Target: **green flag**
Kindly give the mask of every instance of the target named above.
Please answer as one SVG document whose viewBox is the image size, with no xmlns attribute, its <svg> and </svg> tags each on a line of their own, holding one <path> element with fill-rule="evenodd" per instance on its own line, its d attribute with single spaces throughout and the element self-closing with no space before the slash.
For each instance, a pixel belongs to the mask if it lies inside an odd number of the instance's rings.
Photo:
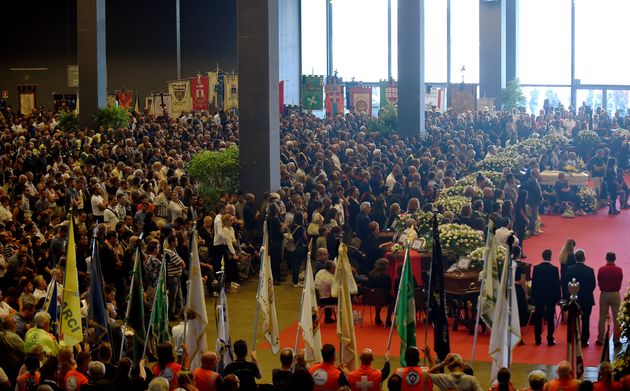
<svg viewBox="0 0 630 391">
<path fill-rule="evenodd" d="M 153 336 L 157 339 L 157 342 L 169 341 L 171 337 L 170 335 L 168 321 L 168 302 L 166 284 L 166 264 L 163 260 L 156 288 L 156 295 L 150 321 Z"/>
<path fill-rule="evenodd" d="M 127 319 L 128 325 L 132 327 L 134 331 L 133 346 L 133 357 L 134 361 L 140 361 L 145 341 L 144 311 L 143 294 L 142 267 L 142 263 L 140 259 L 139 248 L 137 248 L 135 254 L 135 259 L 132 277 L 132 285 L 130 289 L 130 293 L 129 306 L 127 311 L 128 317 Z"/>
<path fill-rule="evenodd" d="M 386 80 L 382 80 L 379 82 L 380 92 L 380 108 L 382 109 L 386 107 L 387 107 L 388 103 L 386 96 L 386 92 L 388 85 L 388 81 Z"/>
<path fill-rule="evenodd" d="M 411 346 L 416 346 L 416 326 L 415 322 L 416 318 L 415 305 L 415 289 L 413 276 L 410 265 L 409 248 L 406 248 L 405 257 L 400 278 L 400 283 L 398 293 L 398 305 L 396 311 L 396 320 L 398 333 L 401 341 L 400 348 L 400 354 L 402 366 L 407 365 L 404 358 L 406 349 Z"/>
<path fill-rule="evenodd" d="M 322 88 L 323 84 L 323 80 L 322 76 L 312 76 L 302 75 L 302 108 L 309 110 L 321 110 L 323 106 L 323 92 Z"/>
</svg>

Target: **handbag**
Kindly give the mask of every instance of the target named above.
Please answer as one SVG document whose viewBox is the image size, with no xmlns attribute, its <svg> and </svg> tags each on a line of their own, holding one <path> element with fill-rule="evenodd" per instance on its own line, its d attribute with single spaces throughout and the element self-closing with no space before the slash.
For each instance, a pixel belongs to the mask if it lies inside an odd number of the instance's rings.
<svg viewBox="0 0 630 391">
<path fill-rule="evenodd" d="M 297 247 L 293 236 L 299 227 L 292 232 L 288 232 L 284 234 L 283 243 L 283 247 L 286 252 L 293 252 L 295 251 Z"/>
<path fill-rule="evenodd" d="M 311 222 L 308 226 L 307 229 L 307 234 L 310 236 L 318 236 L 319 234 L 319 228 L 320 228 L 319 224 Z"/>
</svg>

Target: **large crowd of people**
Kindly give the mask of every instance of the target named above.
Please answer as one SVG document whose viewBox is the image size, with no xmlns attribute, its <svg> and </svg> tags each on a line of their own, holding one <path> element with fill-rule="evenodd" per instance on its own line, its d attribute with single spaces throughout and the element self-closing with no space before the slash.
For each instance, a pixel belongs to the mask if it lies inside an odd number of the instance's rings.
<svg viewBox="0 0 630 391">
<path fill-rule="evenodd" d="M 280 187 L 258 199 L 246 189 L 236 194 L 222 193 L 216 205 L 207 205 L 186 170 L 187 163 L 201 150 L 219 150 L 239 143 L 238 116 L 232 112 L 191 112 L 173 118 L 166 111 L 160 116 L 134 112 L 128 129 L 86 129 L 68 133 L 57 129 L 59 116 L 40 108 L 22 116 L 7 108 L 0 119 L 0 316 L 3 328 L 0 334 L 0 383 L 23 390 L 38 384 L 54 389 L 111 389 L 120 385 L 130 389 L 218 389 L 215 354 L 206 352 L 202 369 L 210 372 L 188 373 L 175 360 L 172 346 L 161 346 L 153 373 L 125 358 L 116 363 L 107 344 L 91 352 L 61 347 L 50 333 L 51 319 L 43 309 L 49 283 L 63 284 L 69 218 L 74 218 L 77 264 L 81 294 L 87 293 L 91 276 L 89 272 L 93 236 L 102 267 L 107 311 L 112 324 L 124 319 L 136 244 L 141 248 L 146 296 L 155 291 L 162 258 L 167 261 L 170 320 L 178 320 L 186 292 L 187 267 L 190 259 L 189 238 L 194 225 L 198 230 L 201 262 L 209 296 L 222 287 L 216 273 L 225 269 L 225 290 L 237 295 L 240 285 L 257 273 L 263 224 L 266 220 L 274 283 L 302 287 L 301 273 L 310 250 L 322 303 L 330 298 L 329 286 L 340 241 L 346 242 L 355 278 L 368 286 L 385 287 L 392 282 L 382 276 L 387 266 L 380 234 L 396 228 L 400 214 L 433 210 L 437 195 L 474 170 L 477 162 L 520 140 L 557 133 L 571 137 L 583 129 L 594 129 L 605 135 L 620 127 L 630 127 L 630 117 L 609 116 L 604 109 L 548 107 L 536 115 L 518 111 L 427 112 L 426 131 L 411 138 L 370 132 L 366 115 L 350 113 L 321 118 L 311 113 L 292 113 L 281 118 L 280 147 Z M 554 148 L 539 156 L 528 156 L 524 171 L 510 170 L 503 172 L 504 188 L 493 191 L 483 186 L 490 181 L 481 174 L 476 181 L 484 196 L 472 199 L 457 216 L 444 212 L 444 219 L 484 231 L 489 220 L 514 230 L 522 243 L 528 236 L 541 233 L 540 211 L 552 210 L 544 201 L 551 198 L 580 207 L 575 191 L 563 178 L 547 190 L 538 183 L 541 170 L 561 168 L 575 160 L 575 154 Z M 628 162 L 627 143 L 622 149 L 596 151 L 587 165 L 599 189 L 605 188 L 611 216 L 627 206 L 628 192 L 622 176 Z M 443 362 L 451 374 L 437 376 L 432 368 L 395 370 L 388 381 L 391 390 L 411 375 L 425 388 L 432 383 L 442 389 L 481 389 L 457 355 Z M 315 389 L 358 388 L 347 379 L 366 380 L 354 372 L 327 377 L 326 386 L 318 383 L 315 366 L 293 370 L 293 352 L 283 352 L 282 368 L 276 373 L 280 389 L 295 389 L 291 384 L 315 384 Z M 224 368 L 222 389 L 255 388 L 256 366 L 246 361 L 247 346 L 235 347 L 237 369 Z M 582 275 L 572 263 L 583 264 L 585 254 L 573 247 L 561 256 L 561 280 Z M 539 318 L 549 316 L 550 293 L 534 291 Z M 545 381 L 535 372 L 529 377 L 532 389 L 541 390 Z M 361 370 L 370 371 L 371 351 L 361 353 Z M 418 366 L 419 350 L 410 350 L 409 368 Z M 329 345 L 323 353 L 325 362 L 334 363 L 334 351 Z M 390 371 L 387 365 L 378 377 L 378 387 Z M 388 325 L 393 321 L 390 307 L 384 320 Z M 615 296 L 605 298 L 615 310 Z M 334 321 L 332 313 L 326 311 L 326 322 Z M 583 335 L 583 344 L 588 344 L 588 334 Z M 537 343 L 542 331 L 536 327 Z M 553 332 L 546 337 L 553 343 Z"/>
</svg>

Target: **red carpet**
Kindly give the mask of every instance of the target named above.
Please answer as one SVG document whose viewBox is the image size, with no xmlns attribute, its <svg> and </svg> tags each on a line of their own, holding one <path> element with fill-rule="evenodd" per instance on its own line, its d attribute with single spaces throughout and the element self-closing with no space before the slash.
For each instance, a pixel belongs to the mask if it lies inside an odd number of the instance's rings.
<svg viewBox="0 0 630 391">
<path fill-rule="evenodd" d="M 524 249 L 528 257 L 527 261 L 537 265 L 540 261 L 540 255 L 544 249 L 549 248 L 553 251 L 553 263 L 557 266 L 559 253 L 566 239 L 571 238 L 577 242 L 577 248 L 585 249 L 587 258 L 586 263 L 597 270 L 603 264 L 606 252 L 611 251 L 617 253 L 617 263 L 623 270 L 630 270 L 630 241 L 627 237 L 626 231 L 630 224 L 630 209 L 615 217 L 609 217 L 606 209 L 601 209 L 597 215 L 582 216 L 571 219 L 554 216 L 542 215 L 544 234 L 524 241 Z M 566 326 L 561 324 L 555 335 L 557 346 L 551 347 L 534 345 L 534 331 L 532 326 L 523 338 L 527 345 L 516 347 L 514 354 L 514 363 L 555 364 L 566 358 Z M 367 308 L 363 327 L 356 326 L 357 346 L 359 350 L 368 346 L 374 350 L 376 355 L 384 355 L 389 331 L 373 324 Z M 590 328 L 591 334 L 590 347 L 583 349 L 585 366 L 596 366 L 599 362 L 602 348 L 595 345 L 599 309 L 597 304 L 592 311 Z M 451 331 L 451 351 L 459 353 L 468 361 L 471 357 L 473 338 L 462 325 L 457 331 Z M 489 334 L 479 336 L 475 360 L 490 361 L 488 353 Z M 297 323 L 281 331 L 281 346 L 293 346 L 295 342 Z M 338 344 L 335 324 L 322 325 L 322 338 L 324 343 Z M 395 329 L 391 352 L 393 356 L 398 356 L 399 342 Z M 418 345 L 424 344 L 424 324 L 418 325 L 417 336 Z M 432 329 L 428 330 L 429 347 L 433 345 Z M 595 289 L 596 303 L 598 302 L 599 289 Z M 627 287 L 624 283 L 622 295 Z M 544 330 L 543 341 L 547 334 Z"/>
</svg>

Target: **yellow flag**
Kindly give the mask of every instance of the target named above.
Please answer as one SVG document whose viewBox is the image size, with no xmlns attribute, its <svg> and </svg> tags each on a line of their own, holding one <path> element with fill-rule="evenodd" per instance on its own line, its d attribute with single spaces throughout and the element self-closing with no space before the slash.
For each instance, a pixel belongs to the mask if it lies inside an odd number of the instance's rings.
<svg viewBox="0 0 630 391">
<path fill-rule="evenodd" d="M 69 226 L 66 263 L 63 284 L 63 301 L 61 309 L 61 341 L 67 346 L 73 346 L 81 342 L 83 338 L 80 308 L 80 300 L 76 259 L 76 251 L 73 230 L 73 220 L 71 216 L 69 222 Z"/>
</svg>

